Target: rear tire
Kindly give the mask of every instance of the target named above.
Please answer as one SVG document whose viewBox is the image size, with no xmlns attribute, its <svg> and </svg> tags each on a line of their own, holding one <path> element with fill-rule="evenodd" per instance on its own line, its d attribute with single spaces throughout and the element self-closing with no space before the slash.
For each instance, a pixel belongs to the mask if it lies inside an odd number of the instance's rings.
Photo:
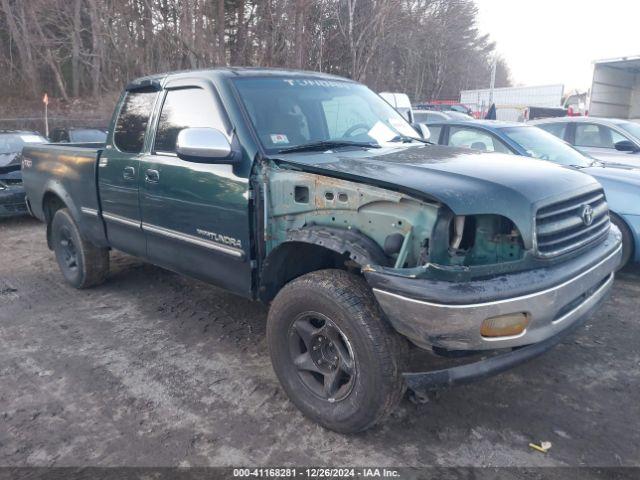
<svg viewBox="0 0 640 480">
<path fill-rule="evenodd" d="M 274 370 L 288 396 L 304 415 L 328 429 L 343 433 L 354 433 L 368 429 L 388 415 L 402 398 L 405 388 L 400 365 L 408 342 L 391 328 L 386 321 L 369 287 L 362 278 L 341 270 L 324 270 L 307 274 L 292 281 L 281 290 L 272 303 L 269 313 L 267 327 L 267 340 Z"/>
<path fill-rule="evenodd" d="M 60 269 L 66 282 L 72 286 L 79 289 L 91 287 L 102 283 L 107 277 L 109 270 L 109 250 L 105 248 L 100 248 L 83 239 L 75 222 L 67 209 L 63 208 L 56 211 L 52 221 L 51 230 L 53 249 Z"/>
<path fill-rule="evenodd" d="M 624 221 L 617 214 L 611 213 L 611 219 L 612 223 L 621 231 L 622 235 L 622 258 L 621 263 L 617 270 L 621 270 L 628 264 L 634 252 L 634 240 L 629 228 Z"/>
</svg>

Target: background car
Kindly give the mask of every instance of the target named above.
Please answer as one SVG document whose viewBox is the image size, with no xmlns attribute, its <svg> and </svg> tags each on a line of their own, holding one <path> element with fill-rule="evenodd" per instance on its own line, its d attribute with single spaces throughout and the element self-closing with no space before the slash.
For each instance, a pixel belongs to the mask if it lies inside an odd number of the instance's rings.
<svg viewBox="0 0 640 480">
<path fill-rule="evenodd" d="M 446 111 L 414 110 L 413 113 L 414 123 L 423 123 L 428 124 L 432 122 L 455 120 L 472 120 L 474 119 L 467 114 L 455 111 Z"/>
<path fill-rule="evenodd" d="M 60 127 L 52 130 L 50 137 L 51 143 L 106 143 L 107 133 L 105 129 L 92 128 L 70 127 L 72 128 Z"/>
<path fill-rule="evenodd" d="M 380 92 L 379 95 L 397 111 L 401 115 L 410 123 L 414 122 L 413 114 L 410 100 L 407 94 L 402 93 L 384 92 Z"/>
<path fill-rule="evenodd" d="M 444 122 L 428 125 L 431 134 L 430 141 L 443 145 L 463 147 L 490 152 L 497 152 L 530 157 L 553 162 L 570 168 L 577 169 L 596 178 L 603 187 L 611 213 L 612 222 L 620 229 L 623 235 L 623 266 L 631 260 L 640 262 L 640 170 L 626 166 L 599 162 L 584 155 L 563 141 L 545 131 L 530 125 L 513 122 L 475 120 Z"/>
<path fill-rule="evenodd" d="M 41 143 L 47 143 L 47 140 L 36 132 L 26 131 L 22 131 L 0 130 L 0 218 L 22 215 L 28 212 L 25 201 L 25 192 L 22 184 L 21 165 L 21 153 L 23 148 L 26 144 Z"/>
<path fill-rule="evenodd" d="M 413 106 L 413 110 L 421 110 L 444 111 L 453 111 L 466 114 L 469 116 L 473 116 L 473 111 L 467 106 L 462 104 L 456 103 L 421 103 Z"/>
<path fill-rule="evenodd" d="M 541 128 L 572 145 L 582 152 L 601 161 L 608 163 L 618 163 L 636 167 L 640 167 L 640 124 L 628 120 L 587 117 L 568 117 L 539 120 L 528 123 Z"/>
</svg>

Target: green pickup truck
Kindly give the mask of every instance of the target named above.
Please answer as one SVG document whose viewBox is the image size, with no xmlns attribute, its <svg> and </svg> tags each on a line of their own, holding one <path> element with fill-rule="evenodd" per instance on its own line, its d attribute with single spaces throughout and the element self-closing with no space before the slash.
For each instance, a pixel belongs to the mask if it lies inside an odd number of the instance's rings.
<svg viewBox="0 0 640 480">
<path fill-rule="evenodd" d="M 77 289 L 97 285 L 108 277 L 110 249 L 116 249 L 270 305 L 266 335 L 273 367 L 287 395 L 305 415 L 326 427 L 343 433 L 368 429 L 392 410 L 408 388 L 421 395 L 430 390 L 466 382 L 502 371 L 548 350 L 590 313 L 608 292 L 621 257 L 620 232 L 608 222 L 608 207 L 601 187 L 592 177 L 547 163 L 433 145 L 378 96 L 363 85 L 338 77 L 310 72 L 240 68 L 228 68 L 144 77 L 128 85 L 115 110 L 105 145 L 78 144 L 29 146 L 23 151 L 23 175 L 29 210 L 46 224 L 46 237 L 66 281 Z M 428 358 L 416 366 L 415 358 Z"/>
</svg>

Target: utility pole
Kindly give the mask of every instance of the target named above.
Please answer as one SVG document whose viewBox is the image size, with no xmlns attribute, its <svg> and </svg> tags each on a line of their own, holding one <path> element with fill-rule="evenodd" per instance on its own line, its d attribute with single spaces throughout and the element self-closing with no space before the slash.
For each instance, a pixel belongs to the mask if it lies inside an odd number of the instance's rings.
<svg viewBox="0 0 640 480">
<path fill-rule="evenodd" d="M 45 93 L 42 100 L 44 104 L 45 108 L 44 112 L 45 130 L 45 137 L 48 138 L 49 136 L 48 114 L 48 105 L 49 101 L 47 93 Z"/>
<path fill-rule="evenodd" d="M 493 62 L 492 66 L 491 75 L 490 85 L 489 98 L 489 108 L 493 103 L 494 91 L 495 85 L 495 81 L 497 66 L 497 57 Z"/>
</svg>

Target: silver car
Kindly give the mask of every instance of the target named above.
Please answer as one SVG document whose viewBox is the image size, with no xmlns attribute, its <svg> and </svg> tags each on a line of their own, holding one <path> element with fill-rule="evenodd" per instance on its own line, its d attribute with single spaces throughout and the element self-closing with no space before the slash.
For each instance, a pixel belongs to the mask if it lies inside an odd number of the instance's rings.
<svg viewBox="0 0 640 480">
<path fill-rule="evenodd" d="M 627 120 L 590 117 L 563 117 L 545 119 L 532 121 L 527 123 L 543 129 L 566 141 L 587 155 L 603 162 L 621 164 L 640 168 L 640 124 Z"/>
<path fill-rule="evenodd" d="M 436 122 L 454 120 L 473 120 L 473 117 L 461 112 L 455 111 L 442 111 L 426 110 L 414 109 L 413 112 L 414 123 L 424 123 L 426 124 Z"/>
</svg>

